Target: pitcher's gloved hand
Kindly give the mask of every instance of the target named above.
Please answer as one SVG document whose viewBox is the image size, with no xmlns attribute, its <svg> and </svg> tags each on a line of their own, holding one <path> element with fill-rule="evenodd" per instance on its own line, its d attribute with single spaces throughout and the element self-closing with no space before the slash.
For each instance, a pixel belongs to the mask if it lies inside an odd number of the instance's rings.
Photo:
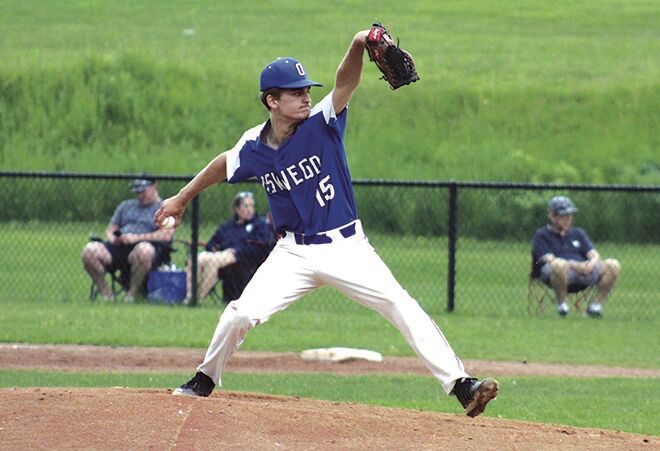
<svg viewBox="0 0 660 451">
<path fill-rule="evenodd" d="M 366 41 L 366 48 L 370 58 L 377 66 L 383 74 L 382 78 L 388 82 L 392 90 L 419 80 L 414 61 L 412 55 L 395 44 L 388 31 L 383 25 L 377 22 L 373 24 Z"/>
</svg>

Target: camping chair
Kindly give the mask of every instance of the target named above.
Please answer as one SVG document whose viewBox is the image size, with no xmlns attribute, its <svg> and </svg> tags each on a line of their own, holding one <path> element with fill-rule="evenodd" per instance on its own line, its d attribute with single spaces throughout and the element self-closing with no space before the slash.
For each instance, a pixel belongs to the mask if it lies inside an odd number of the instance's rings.
<svg viewBox="0 0 660 451">
<path fill-rule="evenodd" d="M 117 268 L 112 268 L 108 272 L 111 279 L 111 291 L 115 299 L 121 294 L 127 292 L 130 286 L 130 268 L 128 264 L 121 265 Z M 159 258 L 152 264 L 152 270 L 164 264 L 171 265 L 171 254 L 177 250 L 172 247 L 172 242 L 156 241 L 151 242 L 160 244 L 162 250 Z M 92 280 L 88 300 L 92 302 L 98 297 L 99 291 L 98 286 Z M 98 237 L 92 236 L 89 241 L 103 241 Z M 143 291 L 146 291 L 147 277 L 145 277 Z"/>
<path fill-rule="evenodd" d="M 129 286 L 130 282 L 130 272 L 124 271 L 123 273 L 119 268 L 113 272 L 109 271 L 108 273 L 111 278 L 111 289 L 112 293 L 115 298 L 122 293 L 128 291 Z M 91 283 L 89 296 L 88 298 L 91 302 L 95 301 L 98 296 L 99 292 L 97 284 L 93 281 Z"/>
<path fill-rule="evenodd" d="M 238 271 L 234 268 L 230 267 L 222 268 L 218 269 L 218 280 L 209 292 L 206 298 L 211 298 L 214 304 L 228 303 L 239 298 L 243 290 L 258 268 L 267 258 L 270 253 L 273 249 L 279 237 L 275 235 L 273 221 L 270 210 L 266 215 L 266 221 L 270 228 L 271 234 L 270 241 L 266 243 L 254 242 L 263 247 L 264 252 L 257 264 L 252 266 L 246 271 Z M 200 246 L 205 246 L 206 243 L 200 242 Z"/>
<path fill-rule="evenodd" d="M 533 311 L 538 315 L 544 315 L 546 308 L 546 304 L 552 307 L 555 307 L 555 294 L 553 289 L 534 275 L 534 259 L 532 258 L 528 284 L 528 299 L 527 310 L 530 315 Z M 572 285 L 568 285 L 568 297 L 573 299 L 573 307 L 583 315 L 596 292 L 596 286 L 579 287 Z"/>
<path fill-rule="evenodd" d="M 267 243 L 257 243 L 264 248 L 264 253 L 260 256 L 259 261 L 255 264 L 247 265 L 239 269 L 233 265 L 218 270 L 218 280 L 209 293 L 207 297 L 211 298 L 215 304 L 228 303 L 239 298 L 248 282 L 249 282 L 257 270 L 266 259 L 274 247 L 275 241 Z"/>
</svg>

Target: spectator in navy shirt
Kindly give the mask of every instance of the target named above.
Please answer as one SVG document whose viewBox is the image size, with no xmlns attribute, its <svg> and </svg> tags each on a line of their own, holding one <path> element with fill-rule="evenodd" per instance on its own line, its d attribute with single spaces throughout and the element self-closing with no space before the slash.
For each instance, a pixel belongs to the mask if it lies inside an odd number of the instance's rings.
<svg viewBox="0 0 660 451">
<path fill-rule="evenodd" d="M 590 241 L 586 232 L 580 228 L 572 228 L 573 215 L 577 210 L 570 198 L 563 196 L 555 196 L 548 202 L 548 216 L 551 223 L 537 230 L 532 241 L 532 251 L 534 262 L 533 277 L 538 278 L 554 289 L 556 296 L 557 310 L 560 316 L 567 316 L 569 309 L 566 298 L 569 291 L 579 291 L 588 287 L 598 285 L 595 300 L 588 307 L 587 313 L 592 317 L 600 317 L 602 313 L 602 306 L 617 281 L 620 270 L 620 262 L 615 259 L 600 260 L 599 254 Z"/>
<path fill-rule="evenodd" d="M 205 245 L 205 251 L 198 254 L 198 275 L 199 297 L 200 302 L 206 297 L 220 278 L 223 286 L 223 298 L 226 303 L 237 299 L 258 268 L 268 255 L 274 243 L 273 233 L 269 223 L 263 218 L 256 214 L 254 194 L 250 192 L 239 192 L 235 197 L 233 203 L 234 218 L 220 225 L 211 238 Z M 191 296 L 191 275 L 188 279 L 188 300 Z"/>
</svg>

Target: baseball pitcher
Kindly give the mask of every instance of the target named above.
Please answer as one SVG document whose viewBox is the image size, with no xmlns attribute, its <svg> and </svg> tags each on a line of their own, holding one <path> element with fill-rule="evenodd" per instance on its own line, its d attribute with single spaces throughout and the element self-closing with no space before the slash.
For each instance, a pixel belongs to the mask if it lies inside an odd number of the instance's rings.
<svg viewBox="0 0 660 451">
<path fill-rule="evenodd" d="M 470 377 L 436 324 L 397 281 L 369 243 L 359 218 L 347 162 L 344 138 L 348 117 L 348 104 L 361 79 L 365 48 L 383 45 L 382 40 L 393 42 L 381 24 L 374 24 L 373 28 L 356 33 L 337 70 L 334 87 L 328 95 L 313 106 L 310 88 L 321 84 L 310 79 L 304 66 L 292 57 L 279 58 L 266 65 L 260 76 L 260 98 L 268 113 L 268 120 L 246 131 L 232 148 L 216 157 L 176 195 L 164 201 L 155 218 L 157 225 L 170 215 L 178 224 L 189 201 L 209 186 L 225 180 L 230 184 L 255 177 L 260 181 L 267 196 L 276 230 L 282 237 L 238 299 L 229 303 L 222 314 L 204 359 L 191 380 L 174 390 L 173 395 L 209 396 L 216 385 L 220 385 L 224 366 L 250 330 L 316 288 L 327 285 L 334 287 L 350 299 L 378 312 L 396 327 L 440 383 L 447 394 L 456 396 L 469 416 L 476 416 L 483 412 L 488 402 L 497 396 L 498 382 L 493 379 L 478 380 Z M 410 54 L 402 50 L 400 54 L 409 69 L 403 73 L 409 79 L 395 82 L 398 87 L 418 79 Z M 397 48 L 370 56 L 373 61 L 380 55 L 390 55 L 378 64 L 379 68 L 396 62 Z M 387 81 L 391 83 L 397 72 L 388 71 Z"/>
</svg>

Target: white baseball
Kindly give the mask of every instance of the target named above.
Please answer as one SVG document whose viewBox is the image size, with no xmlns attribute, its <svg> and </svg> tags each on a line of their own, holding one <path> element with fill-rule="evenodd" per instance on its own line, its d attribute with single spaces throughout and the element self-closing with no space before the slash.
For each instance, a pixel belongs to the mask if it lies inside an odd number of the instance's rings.
<svg viewBox="0 0 660 451">
<path fill-rule="evenodd" d="M 161 225 L 164 229 L 169 229 L 173 227 L 175 223 L 175 218 L 171 216 L 169 216 L 162 220 Z"/>
</svg>

